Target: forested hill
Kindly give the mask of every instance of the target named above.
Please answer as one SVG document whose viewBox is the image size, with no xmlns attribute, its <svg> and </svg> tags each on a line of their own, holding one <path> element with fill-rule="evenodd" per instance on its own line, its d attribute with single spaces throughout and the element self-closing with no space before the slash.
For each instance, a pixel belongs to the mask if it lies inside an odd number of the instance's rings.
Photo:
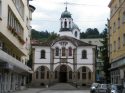
<svg viewBox="0 0 125 93">
<path fill-rule="evenodd" d="M 31 32 L 31 37 L 32 39 L 41 40 L 46 40 L 50 39 L 51 40 L 56 38 L 60 35 L 56 34 L 58 33 L 52 32 L 51 33 L 46 30 L 47 31 L 38 31 L 34 29 L 32 29 Z M 101 32 L 100 34 L 97 28 L 91 29 L 93 28 L 88 28 L 85 32 L 81 32 L 80 35 L 80 37 L 81 39 L 86 38 L 103 38 L 103 36 Z"/>
</svg>

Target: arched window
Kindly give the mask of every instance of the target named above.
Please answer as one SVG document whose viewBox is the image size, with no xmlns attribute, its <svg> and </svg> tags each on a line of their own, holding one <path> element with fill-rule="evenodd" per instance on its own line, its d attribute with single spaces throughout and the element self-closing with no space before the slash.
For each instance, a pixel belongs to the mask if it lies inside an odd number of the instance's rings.
<svg viewBox="0 0 125 93">
<path fill-rule="evenodd" d="M 66 51 L 65 47 L 62 47 L 62 56 L 66 56 L 65 51 L 66 53 Z"/>
<path fill-rule="evenodd" d="M 72 49 L 73 48 L 69 47 L 69 56 L 72 56 Z"/>
<path fill-rule="evenodd" d="M 75 36 L 76 38 L 78 34 L 76 30 L 75 32 Z"/>
<path fill-rule="evenodd" d="M 59 48 L 57 47 L 55 52 L 55 56 L 59 56 Z"/>
<path fill-rule="evenodd" d="M 72 71 L 69 71 L 69 79 L 72 79 Z"/>
<path fill-rule="evenodd" d="M 86 72 L 86 67 L 82 67 L 82 72 Z"/>
<path fill-rule="evenodd" d="M 87 57 L 87 52 L 88 51 L 84 50 L 82 52 L 82 59 L 86 59 Z"/>
<path fill-rule="evenodd" d="M 41 50 L 41 58 L 44 59 L 45 57 L 45 50 Z"/>
<path fill-rule="evenodd" d="M 41 79 L 44 79 L 45 75 L 45 67 L 43 66 L 42 65 L 40 69 L 41 73 Z"/>
<path fill-rule="evenodd" d="M 65 20 L 64 24 L 64 28 L 67 28 L 67 21 Z"/>
</svg>

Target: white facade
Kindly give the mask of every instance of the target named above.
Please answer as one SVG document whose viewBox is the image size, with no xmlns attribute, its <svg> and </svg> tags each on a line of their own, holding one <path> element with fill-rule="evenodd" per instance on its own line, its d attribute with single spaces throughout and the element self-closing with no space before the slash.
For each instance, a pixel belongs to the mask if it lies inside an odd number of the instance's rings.
<svg viewBox="0 0 125 93">
<path fill-rule="evenodd" d="M 80 85 L 86 85 L 90 84 L 95 81 L 95 54 L 96 46 L 81 41 L 80 38 L 80 31 L 77 25 L 73 23 L 73 19 L 71 18 L 71 14 L 67 11 L 67 7 L 66 10 L 61 14 L 61 18 L 60 20 L 61 24 L 60 31 L 60 37 L 57 38 L 57 39 L 47 42 L 42 43 L 44 42 L 36 41 L 38 42 L 33 41 L 32 45 L 33 55 L 33 69 L 34 73 L 32 75 L 32 85 L 35 86 L 41 86 L 54 84 L 58 82 L 73 83 L 73 85 L 75 81 L 75 84 Z"/>
<path fill-rule="evenodd" d="M 6 93 L 11 92 L 22 89 L 23 86 L 24 88 L 26 84 L 26 80 L 28 73 L 32 73 L 32 70 L 26 65 L 28 60 L 29 60 L 30 46 L 30 35 L 31 25 L 30 27 L 31 16 L 32 12 L 36 9 L 33 6 L 29 5 L 29 0 L 0 0 L 0 93 Z"/>
</svg>

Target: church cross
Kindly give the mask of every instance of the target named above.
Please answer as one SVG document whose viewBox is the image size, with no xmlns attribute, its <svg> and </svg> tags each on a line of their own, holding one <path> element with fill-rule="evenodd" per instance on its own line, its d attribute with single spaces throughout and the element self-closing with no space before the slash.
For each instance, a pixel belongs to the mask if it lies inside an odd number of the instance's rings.
<svg viewBox="0 0 125 93">
<path fill-rule="evenodd" d="M 67 10 L 67 5 L 70 4 L 66 1 L 64 4 L 66 5 L 66 12 Z"/>
</svg>

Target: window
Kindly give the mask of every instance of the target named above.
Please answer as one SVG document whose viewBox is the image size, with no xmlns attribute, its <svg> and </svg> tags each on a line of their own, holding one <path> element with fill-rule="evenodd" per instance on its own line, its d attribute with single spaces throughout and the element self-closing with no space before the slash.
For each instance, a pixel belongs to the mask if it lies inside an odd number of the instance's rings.
<svg viewBox="0 0 125 93">
<path fill-rule="evenodd" d="M 122 23 L 125 23 L 125 11 L 123 12 Z"/>
<path fill-rule="evenodd" d="M 75 36 L 76 38 L 78 34 L 76 30 L 75 32 Z"/>
<path fill-rule="evenodd" d="M 86 67 L 82 67 L 82 72 L 86 72 Z"/>
<path fill-rule="evenodd" d="M 114 21 L 113 32 L 117 31 L 116 30 L 116 23 Z"/>
<path fill-rule="evenodd" d="M 65 51 L 66 53 L 66 50 L 64 46 L 62 49 L 62 56 L 66 56 Z"/>
<path fill-rule="evenodd" d="M 16 7 L 18 12 L 19 12 L 20 16 L 24 19 L 24 5 L 22 1 L 23 0 L 12 0 Z"/>
<path fill-rule="evenodd" d="M 57 47 L 55 52 L 55 56 L 59 56 L 59 48 Z"/>
<path fill-rule="evenodd" d="M 71 28 L 71 22 L 69 22 L 69 28 Z"/>
<path fill-rule="evenodd" d="M 45 50 L 42 50 L 41 53 L 41 58 L 44 59 L 45 59 Z"/>
<path fill-rule="evenodd" d="M 40 69 L 41 73 L 41 79 L 44 79 L 45 75 L 45 67 L 43 66 L 42 65 Z"/>
<path fill-rule="evenodd" d="M 69 47 L 69 56 L 72 56 L 72 49 L 73 48 Z"/>
<path fill-rule="evenodd" d="M 118 39 L 118 49 L 120 49 L 120 36 Z"/>
<path fill-rule="evenodd" d="M 87 57 L 87 52 L 88 51 L 84 50 L 82 52 L 82 59 L 86 59 Z"/>
<path fill-rule="evenodd" d="M 125 45 L 125 34 L 123 34 L 123 45 Z"/>
<path fill-rule="evenodd" d="M 67 28 L 67 21 L 65 20 L 64 24 L 64 28 Z"/>
<path fill-rule="evenodd" d="M 114 41 L 114 51 L 116 51 L 116 41 Z"/>
<path fill-rule="evenodd" d="M 82 79 L 86 79 L 86 73 L 82 73 Z"/>
<path fill-rule="evenodd" d="M 120 28 L 120 18 L 118 18 L 118 28 Z"/>
<path fill-rule="evenodd" d="M 23 27 L 22 26 L 15 15 L 14 14 L 10 8 L 9 6 L 8 9 L 8 29 L 14 33 L 14 32 L 19 36 L 22 38 L 23 38 Z"/>
<path fill-rule="evenodd" d="M 69 79 L 72 79 L 72 71 L 69 71 Z"/>
</svg>

